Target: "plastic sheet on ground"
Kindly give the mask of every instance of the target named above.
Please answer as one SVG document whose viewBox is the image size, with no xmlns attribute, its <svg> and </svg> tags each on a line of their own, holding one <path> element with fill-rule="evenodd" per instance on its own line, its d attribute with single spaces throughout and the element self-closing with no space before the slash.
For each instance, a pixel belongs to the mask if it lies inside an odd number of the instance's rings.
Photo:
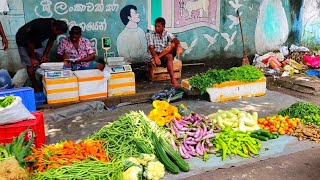
<svg viewBox="0 0 320 180">
<path fill-rule="evenodd" d="M 259 155 L 253 158 L 243 158 L 239 156 L 232 155 L 231 158 L 228 155 L 226 160 L 222 161 L 221 157 L 218 157 L 212 154 L 209 155 L 209 159 L 205 163 L 202 159 L 195 157 L 187 160 L 190 166 L 190 171 L 186 173 L 180 173 L 176 175 L 167 174 L 164 179 L 180 179 L 203 173 L 212 170 L 220 168 L 228 168 L 232 166 L 239 166 L 244 164 L 253 163 L 258 161 L 267 159 L 272 157 L 276 157 L 289 154 L 300 151 L 308 149 L 315 146 L 320 146 L 320 144 L 318 143 L 307 141 L 298 141 L 297 137 L 289 136 L 281 136 L 277 139 L 262 142 L 262 147 L 259 152 Z"/>
<path fill-rule="evenodd" d="M 61 108 L 55 109 L 45 110 L 45 116 L 46 124 L 50 124 L 50 122 L 55 122 L 67 119 L 81 115 L 88 114 L 95 114 L 103 111 L 105 106 L 103 102 L 97 101 L 92 101 L 90 102 L 85 102 L 76 104 Z"/>
</svg>

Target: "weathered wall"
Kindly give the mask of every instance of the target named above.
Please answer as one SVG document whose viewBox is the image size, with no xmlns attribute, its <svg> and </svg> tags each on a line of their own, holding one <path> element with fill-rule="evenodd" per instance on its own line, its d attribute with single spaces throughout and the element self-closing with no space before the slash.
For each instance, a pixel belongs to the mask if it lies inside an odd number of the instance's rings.
<svg viewBox="0 0 320 180">
<path fill-rule="evenodd" d="M 301 31 L 301 12 L 303 1 L 287 0 L 194 0 L 119 0 L 59 0 L 30 0 L 22 2 L 22 0 L 8 0 L 10 7 L 9 15 L 0 15 L 1 22 L 6 21 L 11 23 L 3 23 L 10 40 L 10 49 L 7 53 L 0 49 L 0 68 L 5 68 L 15 72 L 19 67 L 19 60 L 15 46 L 14 36 L 18 28 L 26 22 L 39 17 L 51 17 L 66 20 L 70 27 L 77 24 L 81 26 L 84 31 L 83 35 L 89 38 L 98 53 L 97 59 L 102 59 L 104 51 L 101 47 L 101 37 L 110 36 L 112 48 L 107 52 L 125 56 L 135 62 L 141 62 L 145 60 L 146 47 L 143 35 L 148 29 L 152 29 L 153 22 L 156 17 L 163 16 L 167 21 L 166 29 L 177 35 L 184 49 L 184 53 L 181 58 L 184 62 L 209 60 L 208 63 L 225 65 L 236 64 L 238 60 L 242 58 L 242 45 L 240 28 L 236 10 L 241 14 L 247 54 L 263 53 L 275 49 L 282 45 L 289 45 L 294 42 L 299 44 Z M 131 22 L 126 27 L 134 29 L 128 32 L 120 18 L 126 18 L 127 14 L 120 15 L 121 10 L 127 5 L 136 5 L 138 15 L 130 18 Z M 53 47 L 50 57 L 54 60 L 56 47 Z"/>
<path fill-rule="evenodd" d="M 319 14 L 320 6 L 320 1 L 318 0 L 305 0 L 304 2 L 303 9 L 303 13 L 302 32 L 302 36 L 301 34 L 302 40 L 302 44 L 308 46 L 315 46 L 319 44 L 320 42 L 320 12 Z"/>
</svg>

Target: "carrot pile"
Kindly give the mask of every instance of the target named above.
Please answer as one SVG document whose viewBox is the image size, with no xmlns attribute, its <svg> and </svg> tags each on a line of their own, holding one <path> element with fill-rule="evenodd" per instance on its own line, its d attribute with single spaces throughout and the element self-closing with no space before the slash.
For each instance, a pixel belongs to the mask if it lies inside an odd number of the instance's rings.
<svg viewBox="0 0 320 180">
<path fill-rule="evenodd" d="M 90 158 L 95 160 L 99 160 L 103 162 L 108 162 L 109 159 L 104 148 L 103 147 L 104 141 L 92 140 L 87 140 L 82 142 L 78 143 L 71 141 L 66 141 L 62 143 L 54 145 L 47 146 L 39 149 L 31 148 L 33 153 L 25 158 L 25 161 L 31 164 L 27 170 L 30 172 L 43 172 L 49 169 L 54 168 L 60 167 L 65 165 L 69 165 L 75 162 L 82 161 Z"/>
</svg>

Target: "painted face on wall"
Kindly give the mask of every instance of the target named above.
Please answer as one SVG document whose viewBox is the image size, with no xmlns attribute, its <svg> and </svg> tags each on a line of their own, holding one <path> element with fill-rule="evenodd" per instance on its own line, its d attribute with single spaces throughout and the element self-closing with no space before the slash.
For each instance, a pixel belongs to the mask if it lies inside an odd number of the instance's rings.
<svg viewBox="0 0 320 180">
<path fill-rule="evenodd" d="M 132 9 L 130 9 L 130 17 L 128 17 L 130 21 L 132 21 L 136 23 L 140 22 L 141 18 L 140 20 L 140 15 L 139 14 L 136 10 Z"/>
<path fill-rule="evenodd" d="M 161 34 L 163 33 L 165 26 L 160 23 L 156 23 L 155 28 L 156 33 Z"/>
</svg>

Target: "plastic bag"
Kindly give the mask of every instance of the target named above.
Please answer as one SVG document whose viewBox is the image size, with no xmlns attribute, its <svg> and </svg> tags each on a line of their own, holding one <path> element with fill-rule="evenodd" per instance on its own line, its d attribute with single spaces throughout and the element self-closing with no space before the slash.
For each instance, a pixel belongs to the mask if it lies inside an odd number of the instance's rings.
<svg viewBox="0 0 320 180">
<path fill-rule="evenodd" d="M 107 65 L 105 65 L 105 68 L 103 70 L 104 76 L 106 81 L 110 79 L 109 78 L 111 77 L 111 72 L 112 72 L 111 68 Z"/>
<path fill-rule="evenodd" d="M 1 69 L 0 72 L 0 90 L 3 89 L 8 89 L 13 88 L 13 84 L 10 76 L 7 70 L 3 69 Z"/>
<path fill-rule="evenodd" d="M 26 69 L 24 68 L 25 69 L 21 69 L 17 71 L 12 80 L 14 85 L 16 86 L 14 87 L 23 87 L 23 86 L 28 79 L 28 75 Z"/>
<path fill-rule="evenodd" d="M 290 46 L 290 52 L 296 51 L 301 52 L 305 52 L 309 51 L 309 49 L 303 46 L 297 46 L 293 44 Z"/>
<path fill-rule="evenodd" d="M 175 101 L 181 99 L 182 99 L 183 95 L 186 93 L 183 88 L 180 88 L 171 87 L 167 88 L 164 88 L 166 89 L 162 90 L 155 94 L 150 97 L 151 102 L 153 102 L 155 100 L 164 100 L 170 102 Z"/>
<path fill-rule="evenodd" d="M 319 66 L 320 62 L 320 56 L 316 57 L 314 57 L 310 55 L 305 55 L 304 57 L 304 61 L 310 66 L 314 68 Z"/>
<path fill-rule="evenodd" d="M 10 105 L 4 108 L 0 108 L 0 125 L 1 125 L 18 122 L 20 121 L 32 119 L 36 119 L 35 118 L 26 108 L 22 102 L 22 100 L 19 96 L 15 96 L 15 101 Z M 0 99 L 4 99 L 6 97 L 0 97 Z"/>
</svg>

